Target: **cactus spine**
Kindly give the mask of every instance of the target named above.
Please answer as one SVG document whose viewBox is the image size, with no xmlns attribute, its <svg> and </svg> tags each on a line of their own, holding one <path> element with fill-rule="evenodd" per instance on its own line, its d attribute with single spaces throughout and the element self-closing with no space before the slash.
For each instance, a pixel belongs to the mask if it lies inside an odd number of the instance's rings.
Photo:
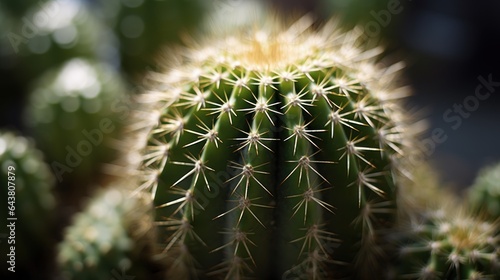
<svg viewBox="0 0 500 280">
<path fill-rule="evenodd" d="M 143 182 L 138 189 L 150 191 L 157 207 L 156 214 L 171 278 L 221 277 L 228 279 L 290 277 L 317 279 L 335 277 L 363 277 L 376 271 L 376 263 L 384 258 L 384 247 L 379 242 L 381 234 L 392 226 L 396 213 L 395 185 L 407 148 L 413 145 L 407 123 L 398 100 L 408 94 L 395 83 L 400 63 L 384 69 L 373 64 L 381 49 L 364 50 L 360 46 L 360 32 L 341 33 L 332 23 L 317 31 L 312 30 L 306 19 L 301 19 L 288 29 L 273 28 L 250 32 L 208 43 L 207 47 L 187 50 L 178 57 L 178 64 L 168 64 L 170 70 L 149 75 L 152 82 L 150 93 L 141 96 L 147 109 L 142 112 L 143 119 L 134 128 L 150 124 L 141 167 Z"/>
</svg>

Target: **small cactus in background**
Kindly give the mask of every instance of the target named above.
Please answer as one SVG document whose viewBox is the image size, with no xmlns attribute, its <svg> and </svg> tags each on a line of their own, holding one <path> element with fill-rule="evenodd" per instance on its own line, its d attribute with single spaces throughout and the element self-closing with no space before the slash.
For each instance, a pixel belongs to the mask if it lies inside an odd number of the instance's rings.
<svg viewBox="0 0 500 280">
<path fill-rule="evenodd" d="M 1 246 L 2 250 L 2 273 L 7 271 L 7 262 L 11 258 L 6 254 L 10 254 L 10 246 L 15 246 L 14 266 L 18 274 L 29 278 L 30 269 L 38 269 L 37 273 L 30 276 L 42 276 L 48 269 L 50 265 L 42 256 L 50 255 L 51 247 L 56 239 L 53 235 L 55 202 L 52 192 L 54 179 L 48 167 L 44 162 L 40 151 L 36 150 L 30 140 L 11 132 L 5 131 L 0 131 L 0 178 L 2 185 L 1 200 L 4 204 L 0 213 L 0 218 L 2 222 L 0 233 L 6 232 L 7 236 L 2 236 Z M 15 227 L 6 227 L 13 222 Z M 16 220 L 8 220 L 8 218 L 16 218 Z M 7 239 L 8 235 L 15 239 Z"/>
<path fill-rule="evenodd" d="M 500 163 L 492 166 L 484 168 L 480 173 L 473 185 L 469 188 L 467 196 L 469 205 L 474 212 L 480 215 L 483 215 L 493 220 L 500 219 Z"/>
<path fill-rule="evenodd" d="M 84 2 L 68 0 L 49 0 L 33 6 L 23 17 L 16 21 L 16 25 L 10 30 L 9 39 L 20 60 L 17 71 L 26 79 L 30 81 L 35 79 L 47 70 L 61 65 L 70 59 L 76 57 L 81 57 L 111 63 L 118 64 L 118 54 L 115 49 L 118 43 L 112 31 L 104 24 L 97 20 Z"/>
<path fill-rule="evenodd" d="M 396 187 L 401 171 L 410 164 L 405 159 L 412 147 L 414 134 L 398 100 L 407 95 L 405 88 L 398 88 L 396 72 L 402 67 L 399 63 L 384 69 L 374 64 L 381 49 L 361 49 L 358 31 L 343 33 L 337 30 L 335 24 L 329 24 L 318 31 L 313 31 L 307 18 L 303 18 L 286 30 L 269 23 L 265 30 L 253 30 L 223 39 L 209 41 L 204 47 L 185 50 L 164 72 L 150 74 L 150 92 L 141 97 L 146 109 L 138 114 L 143 117 L 131 129 L 145 128 L 146 134 L 136 133 L 148 139 L 140 169 L 143 182 L 137 190 L 150 192 L 157 208 L 156 214 L 168 269 L 168 277 L 181 279 L 219 277 L 230 279 L 283 277 L 287 279 L 303 278 L 314 279 L 337 277 L 369 277 L 378 271 L 377 264 L 385 259 L 381 236 L 393 226 L 396 214 Z"/>
<path fill-rule="evenodd" d="M 441 209 L 428 210 L 417 219 L 412 219 L 407 227 L 408 233 L 400 235 L 405 237 L 401 241 L 396 269 L 398 279 L 499 279 L 500 271 L 500 238 L 496 224 L 482 220 L 467 213 L 462 209 L 442 207 Z"/>
<path fill-rule="evenodd" d="M 115 150 L 110 144 L 111 140 L 117 138 L 122 126 L 118 109 L 119 101 L 125 97 L 126 86 L 121 78 L 112 67 L 107 64 L 76 58 L 67 62 L 62 66 L 47 73 L 39 80 L 31 94 L 25 113 L 25 120 L 27 125 L 31 130 L 41 150 L 45 152 L 52 170 L 60 184 L 68 188 L 60 191 L 64 193 L 79 196 L 85 193 L 86 188 L 102 179 L 100 171 L 101 164 L 109 162 L 115 157 Z"/>
<path fill-rule="evenodd" d="M 150 198 L 146 196 L 130 198 L 128 193 L 121 188 L 111 186 L 105 190 L 101 190 L 93 196 L 85 210 L 75 215 L 73 224 L 67 228 L 63 240 L 59 245 L 58 262 L 65 279 L 84 279 L 109 280 L 121 275 L 125 275 L 140 279 L 151 279 L 153 271 L 150 258 L 153 254 L 154 246 L 151 242 L 154 238 L 154 231 L 151 230 L 153 226 L 152 205 Z"/>
</svg>

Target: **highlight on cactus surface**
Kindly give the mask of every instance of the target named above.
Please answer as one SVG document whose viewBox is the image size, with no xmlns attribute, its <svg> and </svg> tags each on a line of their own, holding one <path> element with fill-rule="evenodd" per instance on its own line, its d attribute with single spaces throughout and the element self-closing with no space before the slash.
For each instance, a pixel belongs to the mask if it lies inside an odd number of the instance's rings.
<svg viewBox="0 0 500 280">
<path fill-rule="evenodd" d="M 209 38 L 187 50 L 167 52 L 170 60 L 159 66 L 164 68 L 149 74 L 148 92 L 139 97 L 143 108 L 136 111 L 136 121 L 128 128 L 137 136 L 132 145 L 143 145 L 139 167 L 140 182 L 136 192 L 149 192 L 154 200 L 161 246 L 169 277 L 181 279 L 210 278 L 241 279 L 248 278 L 269 279 L 286 278 L 329 279 L 333 277 L 368 277 L 376 273 L 386 258 L 382 236 L 393 227 L 397 210 L 396 193 L 399 177 L 410 171 L 409 153 L 417 150 L 414 139 L 417 133 L 400 100 L 408 95 L 408 89 L 400 84 L 398 74 L 403 64 L 398 63 L 385 67 L 380 63 L 381 48 L 366 48 L 360 30 L 341 31 L 333 21 L 316 30 L 306 17 L 286 27 L 274 21 L 265 22 L 262 28 L 251 27 L 222 38 Z"/>
</svg>

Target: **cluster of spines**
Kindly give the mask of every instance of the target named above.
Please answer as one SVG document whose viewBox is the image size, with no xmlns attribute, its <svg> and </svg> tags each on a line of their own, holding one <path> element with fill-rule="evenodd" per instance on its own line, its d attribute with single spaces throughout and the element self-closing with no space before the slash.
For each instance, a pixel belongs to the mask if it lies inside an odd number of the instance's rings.
<svg viewBox="0 0 500 280">
<path fill-rule="evenodd" d="M 396 268 L 397 272 L 397 279 L 497 279 L 500 272 L 500 238 L 496 224 L 465 213 L 463 209 L 453 210 L 444 208 L 440 209 L 429 210 L 418 218 L 412 218 L 408 226 L 408 231 L 400 241 L 398 259 Z"/>
<path fill-rule="evenodd" d="M 223 273 L 227 279 L 236 279 L 251 275 L 264 277 L 300 267 L 311 267 L 301 274 L 315 279 L 329 277 L 333 272 L 326 268 L 326 263 L 345 264 L 354 261 L 367 266 L 383 253 L 377 237 L 381 229 L 392 225 L 395 206 L 394 182 L 399 162 L 411 142 L 397 99 L 405 95 L 391 85 L 397 66 L 379 70 L 370 64 L 378 50 L 362 52 L 356 46 L 356 32 L 321 36 L 314 32 L 301 38 L 296 50 L 285 49 L 284 41 L 269 39 L 262 31 L 248 41 L 233 39 L 224 41 L 225 47 L 202 49 L 188 54 L 185 61 L 166 74 L 150 74 L 158 88 L 143 96 L 143 102 L 153 104 L 147 108 L 153 112 L 143 119 L 142 126 L 151 126 L 148 144 L 143 153 L 142 176 L 144 181 L 136 191 L 150 191 L 157 206 L 158 225 L 164 229 L 165 254 L 174 256 L 170 269 L 172 275 L 196 276 L 200 270 L 210 275 Z M 277 37 L 300 36 L 290 29 Z M 281 263 L 271 268 L 270 264 L 279 259 Z M 328 25 L 322 32 L 332 31 Z M 289 55 L 299 55 L 291 60 Z M 377 76 L 381 72 L 388 76 Z"/>
</svg>

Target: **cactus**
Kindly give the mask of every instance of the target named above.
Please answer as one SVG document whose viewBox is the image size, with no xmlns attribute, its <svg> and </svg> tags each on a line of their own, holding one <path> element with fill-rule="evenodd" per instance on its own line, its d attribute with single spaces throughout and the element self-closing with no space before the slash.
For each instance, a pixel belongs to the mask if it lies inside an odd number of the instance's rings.
<svg viewBox="0 0 500 280">
<path fill-rule="evenodd" d="M 407 228 L 408 232 L 402 236 L 397 265 L 397 279 L 499 279 L 500 271 L 500 238 L 496 224 L 482 220 L 468 213 L 463 209 L 443 207 L 433 210 L 428 210 L 417 219 L 412 219 Z"/>
<path fill-rule="evenodd" d="M 369 277 L 377 273 L 377 265 L 385 259 L 381 236 L 393 226 L 396 214 L 396 189 L 398 178 L 408 164 L 405 158 L 414 145 L 412 131 L 399 99 L 407 95 L 405 88 L 398 85 L 396 72 L 401 68 L 400 62 L 385 69 L 375 64 L 381 49 L 362 49 L 361 34 L 355 30 L 344 33 L 333 23 L 327 24 L 320 30 L 314 31 L 306 17 L 286 29 L 268 22 L 264 30 L 251 29 L 231 37 L 206 41 L 205 46 L 186 50 L 167 63 L 165 72 L 150 73 L 150 91 L 139 98 L 146 108 L 137 113 L 139 119 L 130 129 L 138 129 L 137 138 L 148 138 L 142 153 L 143 159 L 140 169 L 142 181 L 136 192 L 149 191 L 154 200 L 168 277 L 182 279 L 209 278 L 241 279 L 251 277 L 259 279 L 315 279 L 337 277 Z"/>
<path fill-rule="evenodd" d="M 49 265 L 43 256 L 50 255 L 54 239 L 53 234 L 55 202 L 54 197 L 51 192 L 54 184 L 54 179 L 43 159 L 40 151 L 35 149 L 32 142 L 26 138 L 9 131 L 0 131 L 0 179 L 2 183 L 1 201 L 4 202 L 0 215 L 2 226 L 0 233 L 5 233 L 1 240 L 2 256 L 2 272 L 8 272 L 6 266 L 11 257 L 6 254 L 13 254 L 10 250 L 11 246 L 15 246 L 14 255 L 14 268 L 19 275 L 30 278 L 31 269 L 38 269 L 36 276 L 42 277 Z M 12 223 L 15 227 L 6 227 Z M 16 220 L 8 220 L 8 218 L 16 218 Z"/>
<path fill-rule="evenodd" d="M 127 192 L 117 186 L 110 186 L 94 195 L 86 209 L 75 216 L 73 224 L 67 229 L 63 240 L 59 245 L 58 262 L 65 279 L 98 279 L 106 280 L 113 279 L 120 275 L 124 275 L 140 279 L 152 279 L 151 274 L 153 270 L 149 265 L 151 260 L 149 258 L 154 245 L 149 240 L 154 240 L 152 228 L 151 201 L 148 197 L 141 197 L 129 198 Z"/>
<path fill-rule="evenodd" d="M 52 170 L 61 186 L 66 189 L 61 189 L 63 194 L 80 196 L 84 194 L 91 184 L 101 181 L 101 164 L 109 162 L 115 157 L 116 151 L 110 144 L 111 139 L 117 138 L 121 129 L 120 100 L 124 98 L 125 86 L 123 80 L 110 65 L 76 58 L 67 62 L 60 67 L 47 73 L 39 80 L 31 94 L 25 113 L 25 121 L 33 134 L 40 148 L 47 156 Z"/>
<path fill-rule="evenodd" d="M 469 206 L 476 214 L 483 215 L 493 220 L 500 218 L 500 164 L 496 164 L 485 168 L 481 170 L 479 175 L 474 183 L 470 188 L 467 195 Z"/>
</svg>

